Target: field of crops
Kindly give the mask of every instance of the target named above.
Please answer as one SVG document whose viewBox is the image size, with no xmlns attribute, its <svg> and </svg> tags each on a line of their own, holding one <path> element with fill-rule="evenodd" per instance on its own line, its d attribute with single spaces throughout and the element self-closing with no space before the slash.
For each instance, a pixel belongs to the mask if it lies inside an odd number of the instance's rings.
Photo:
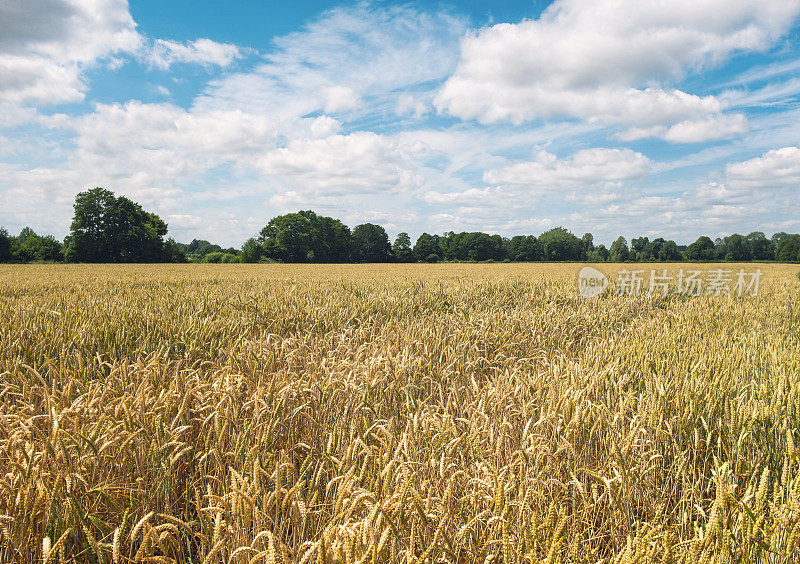
<svg viewBox="0 0 800 564">
<path fill-rule="evenodd" d="M 797 266 L 764 265 L 759 296 L 579 297 L 576 280 L 580 265 L 292 265 L 0 266 L 0 562 L 480 562 L 800 562 L 800 462 L 797 457 L 800 377 L 800 283 Z M 604 265 L 613 280 L 617 265 Z"/>
</svg>

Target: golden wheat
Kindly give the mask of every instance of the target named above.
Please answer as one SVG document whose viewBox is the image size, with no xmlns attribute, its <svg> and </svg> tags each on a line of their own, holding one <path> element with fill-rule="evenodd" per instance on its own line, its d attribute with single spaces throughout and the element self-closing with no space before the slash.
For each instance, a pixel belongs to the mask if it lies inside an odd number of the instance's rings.
<svg viewBox="0 0 800 564">
<path fill-rule="evenodd" d="M 506 562 L 800 562 L 800 476 L 796 451 L 800 352 L 800 287 L 795 266 L 766 265 L 759 297 L 578 297 L 575 265 L 468 265 L 312 266 L 266 265 L 32 266 L 0 267 L 0 561 L 5 562 Z"/>
</svg>

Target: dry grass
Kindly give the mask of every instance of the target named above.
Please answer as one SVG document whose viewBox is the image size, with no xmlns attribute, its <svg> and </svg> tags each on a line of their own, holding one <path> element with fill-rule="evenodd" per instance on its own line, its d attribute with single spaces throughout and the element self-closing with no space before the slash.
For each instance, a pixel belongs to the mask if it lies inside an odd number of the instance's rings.
<svg viewBox="0 0 800 564">
<path fill-rule="evenodd" d="M 13 266 L 0 269 L 0 561 L 5 562 L 487 562 L 792 562 L 800 560 L 800 480 L 797 456 L 800 287 L 796 267 L 767 265 L 758 298 L 579 298 L 575 285 L 576 265 L 247 266 L 191 265 L 187 266 Z"/>
</svg>

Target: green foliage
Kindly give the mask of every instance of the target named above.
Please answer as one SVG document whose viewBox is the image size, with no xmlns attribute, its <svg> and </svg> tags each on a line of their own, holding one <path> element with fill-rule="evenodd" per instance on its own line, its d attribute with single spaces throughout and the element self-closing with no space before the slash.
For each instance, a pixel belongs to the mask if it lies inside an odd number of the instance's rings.
<svg viewBox="0 0 800 564">
<path fill-rule="evenodd" d="M 258 263 L 264 256 L 264 250 L 260 242 L 254 238 L 250 238 L 244 243 L 240 254 L 241 262 L 248 263 Z"/>
<path fill-rule="evenodd" d="M 738 234 L 734 234 L 719 240 L 715 247 L 716 258 L 728 261 L 735 261 L 739 262 L 751 260 L 750 248 L 745 237 Z"/>
<path fill-rule="evenodd" d="M 684 254 L 686 260 L 694 261 L 707 260 L 713 260 L 715 257 L 715 246 L 713 241 L 707 236 L 702 236 L 689 246 Z"/>
<path fill-rule="evenodd" d="M 682 259 L 682 255 L 678 248 L 677 244 L 673 240 L 669 240 L 664 242 L 660 249 L 658 253 L 658 260 L 667 262 L 670 261 L 678 261 Z"/>
<path fill-rule="evenodd" d="M 397 237 L 392 247 L 392 253 L 396 261 L 401 262 L 412 262 L 414 259 L 414 255 L 409 235 L 405 232 L 401 232 Z"/>
<path fill-rule="evenodd" d="M 629 259 L 636 261 L 644 261 L 651 260 L 650 254 L 647 250 L 650 246 L 650 242 L 649 238 L 645 236 L 646 237 L 633 238 L 631 242 Z"/>
<path fill-rule="evenodd" d="M 0 262 L 8 262 L 12 260 L 12 240 L 9 236 L 7 230 L 3 228 L 0 228 Z"/>
<path fill-rule="evenodd" d="M 162 257 L 163 262 L 168 263 L 188 263 L 188 257 L 184 245 L 177 243 L 174 239 L 170 238 L 164 242 Z"/>
<path fill-rule="evenodd" d="M 389 261 L 391 257 L 391 248 L 388 236 L 384 228 L 381 226 L 370 223 L 359 225 L 353 230 L 351 238 L 352 258 L 357 262 L 380 263 Z"/>
<path fill-rule="evenodd" d="M 161 262 L 164 244 L 163 239 L 167 232 L 167 224 L 156 215 L 145 211 L 140 205 L 123 196 L 117 197 L 110 191 L 98 187 L 78 194 L 74 206 L 74 214 L 66 251 L 66 259 L 71 262 Z"/>
<path fill-rule="evenodd" d="M 350 229 L 340 221 L 333 218 L 320 216 L 309 210 L 274 217 L 262 230 L 259 239 L 264 250 L 264 256 L 276 260 L 295 263 L 310 262 L 346 262 L 350 257 Z"/>
<path fill-rule="evenodd" d="M 584 241 L 577 237 L 566 229 L 562 227 L 556 227 L 542 234 L 538 239 L 542 247 L 544 260 L 553 262 L 560 261 L 579 261 L 585 259 L 585 246 Z"/>
<path fill-rule="evenodd" d="M 584 247 L 584 252 L 587 254 L 593 251 L 595 247 L 594 246 L 593 234 L 587 232 L 583 235 L 582 240 Z"/>
<path fill-rule="evenodd" d="M 775 256 L 775 249 L 773 243 L 767 238 L 763 232 L 753 232 L 746 236 L 746 244 L 748 248 L 748 252 L 751 260 L 758 260 L 762 261 L 767 260 L 774 260 Z"/>
<path fill-rule="evenodd" d="M 518 235 L 511 238 L 506 244 L 508 258 L 513 261 L 540 261 L 543 257 L 543 250 L 539 241 L 536 237 L 531 235 L 527 236 Z"/>
<path fill-rule="evenodd" d="M 609 250 L 609 261 L 614 262 L 625 262 L 630 260 L 630 252 L 625 238 L 621 236 L 617 239 L 616 239 Z"/>
<path fill-rule="evenodd" d="M 221 246 L 208 242 L 210 241 L 199 239 L 193 239 L 185 248 L 187 254 L 190 259 L 196 261 L 202 261 L 205 256 L 214 252 L 224 252 L 224 250 Z"/>
<path fill-rule="evenodd" d="M 609 257 L 609 250 L 602 244 L 594 248 L 587 256 L 587 259 L 592 262 L 604 262 L 608 261 Z"/>
<path fill-rule="evenodd" d="M 64 258 L 62 244 L 52 236 L 40 236 L 34 233 L 25 237 L 22 243 L 18 244 L 17 249 L 17 259 L 22 262 L 61 262 Z"/>
<path fill-rule="evenodd" d="M 413 253 L 417 260 L 423 262 L 437 262 L 441 260 L 443 256 L 443 252 L 440 243 L 440 238 L 436 235 L 431 235 L 427 233 L 423 233 L 417 240 L 413 249 Z"/>
<path fill-rule="evenodd" d="M 792 263 L 800 262 L 800 235 L 793 234 L 795 235 L 785 235 L 779 238 L 776 247 L 776 258 L 779 262 Z"/>
<path fill-rule="evenodd" d="M 446 239 L 445 244 L 445 258 L 449 260 L 472 261 L 503 260 L 505 256 L 504 242 L 499 235 L 490 235 L 480 232 L 463 232 L 456 234 L 449 234 Z"/>
<path fill-rule="evenodd" d="M 207 263 L 222 263 L 241 262 L 236 255 L 220 251 L 216 251 L 207 254 L 200 262 Z"/>
</svg>

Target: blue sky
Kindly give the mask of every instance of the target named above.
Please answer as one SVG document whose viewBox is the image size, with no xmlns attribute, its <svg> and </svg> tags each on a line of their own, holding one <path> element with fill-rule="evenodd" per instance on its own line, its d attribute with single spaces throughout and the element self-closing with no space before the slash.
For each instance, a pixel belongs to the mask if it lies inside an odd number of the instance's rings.
<svg viewBox="0 0 800 564">
<path fill-rule="evenodd" d="M 236 247 L 278 214 L 305 208 L 343 219 L 347 224 L 378 223 L 394 234 L 478 230 L 507 235 L 537 233 L 558 225 L 607 243 L 619 236 L 665 236 L 686 244 L 701 235 L 800 230 L 800 0 L 587 0 L 464 2 L 244 2 L 84 0 L 7 0 L 0 3 L 0 225 L 15 233 L 28 224 L 40 233 L 67 235 L 75 193 L 99 185 L 130 197 L 169 222 L 171 237 L 188 242 L 197 236 Z"/>
</svg>

